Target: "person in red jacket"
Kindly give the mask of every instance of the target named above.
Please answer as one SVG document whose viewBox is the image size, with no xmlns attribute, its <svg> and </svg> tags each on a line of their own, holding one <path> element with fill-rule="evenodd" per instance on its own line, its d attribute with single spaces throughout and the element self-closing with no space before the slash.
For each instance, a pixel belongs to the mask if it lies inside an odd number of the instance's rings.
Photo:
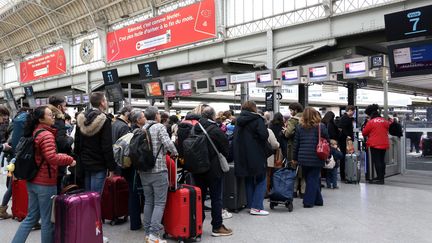
<svg viewBox="0 0 432 243">
<path fill-rule="evenodd" d="M 372 179 L 370 182 L 372 184 L 384 184 L 385 168 L 386 168 L 385 159 L 386 150 L 389 148 L 389 142 L 388 133 L 390 122 L 384 118 L 380 116 L 379 111 L 379 106 L 375 104 L 371 104 L 366 108 L 365 113 L 368 116 L 368 120 L 362 131 L 363 136 L 367 137 L 367 140 L 366 144 L 369 149 L 370 147 L 372 163 L 374 166 L 378 177 Z"/>
<path fill-rule="evenodd" d="M 34 146 L 35 160 L 39 168 L 35 178 L 27 182 L 28 198 L 29 199 L 28 214 L 24 221 L 20 225 L 11 243 L 21 243 L 25 242 L 33 226 L 41 219 L 41 243 L 50 243 L 54 242 L 54 227 L 50 220 L 51 216 L 52 201 L 51 197 L 57 194 L 57 176 L 58 166 L 75 166 L 76 162 L 72 157 L 65 154 L 61 154 L 57 153 L 56 145 L 55 141 L 56 129 L 52 127 L 55 121 L 52 111 L 46 106 L 42 106 L 35 109 L 33 113 L 29 115 L 23 136 L 33 136 L 38 135 L 34 139 Z"/>
</svg>

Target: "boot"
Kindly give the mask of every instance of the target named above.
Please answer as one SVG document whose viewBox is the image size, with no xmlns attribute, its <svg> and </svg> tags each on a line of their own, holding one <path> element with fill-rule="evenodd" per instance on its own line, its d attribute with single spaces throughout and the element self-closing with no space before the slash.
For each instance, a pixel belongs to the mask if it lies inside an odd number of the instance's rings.
<svg viewBox="0 0 432 243">
<path fill-rule="evenodd" d="M 8 206 L 0 206 L 0 219 L 8 219 L 12 217 L 11 215 L 7 213 L 7 210 Z"/>
</svg>

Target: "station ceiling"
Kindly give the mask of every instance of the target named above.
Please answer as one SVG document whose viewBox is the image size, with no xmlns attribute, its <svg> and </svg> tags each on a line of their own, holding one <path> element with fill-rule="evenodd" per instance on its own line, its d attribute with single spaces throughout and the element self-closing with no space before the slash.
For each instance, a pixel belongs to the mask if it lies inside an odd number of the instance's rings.
<svg viewBox="0 0 432 243">
<path fill-rule="evenodd" d="M 69 41 L 73 38 L 88 32 L 94 31 L 97 28 L 106 28 L 106 26 L 151 10 L 155 8 L 176 1 L 170 0 L 99 0 L 95 1 L 91 0 L 0 0 L 0 61 L 8 60 L 12 58 L 21 57 L 29 54 L 60 43 L 64 41 Z"/>
</svg>

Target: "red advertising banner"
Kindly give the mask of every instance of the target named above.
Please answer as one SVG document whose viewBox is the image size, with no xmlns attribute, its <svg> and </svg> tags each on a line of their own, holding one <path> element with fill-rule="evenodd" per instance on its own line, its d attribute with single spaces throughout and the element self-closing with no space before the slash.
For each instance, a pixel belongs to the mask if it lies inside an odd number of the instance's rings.
<svg viewBox="0 0 432 243">
<path fill-rule="evenodd" d="M 66 73 L 66 60 L 63 48 L 58 50 L 24 62 L 20 62 L 20 83 L 26 83 L 43 78 L 49 77 Z"/>
<path fill-rule="evenodd" d="M 107 34 L 107 61 L 111 62 L 142 55 L 171 48 L 211 39 L 216 37 L 216 19 L 215 4 L 214 0 L 205 0 L 176 10 L 169 13 L 134 24 Z"/>
</svg>

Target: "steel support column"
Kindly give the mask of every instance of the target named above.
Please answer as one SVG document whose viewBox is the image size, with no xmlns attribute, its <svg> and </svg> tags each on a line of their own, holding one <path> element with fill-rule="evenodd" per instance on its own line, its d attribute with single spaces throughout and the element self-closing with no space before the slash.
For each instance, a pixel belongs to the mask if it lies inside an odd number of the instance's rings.
<svg viewBox="0 0 432 243">
<path fill-rule="evenodd" d="M 298 87 L 298 101 L 303 107 L 307 107 L 308 105 L 308 86 L 304 84 L 299 84 Z"/>
</svg>

